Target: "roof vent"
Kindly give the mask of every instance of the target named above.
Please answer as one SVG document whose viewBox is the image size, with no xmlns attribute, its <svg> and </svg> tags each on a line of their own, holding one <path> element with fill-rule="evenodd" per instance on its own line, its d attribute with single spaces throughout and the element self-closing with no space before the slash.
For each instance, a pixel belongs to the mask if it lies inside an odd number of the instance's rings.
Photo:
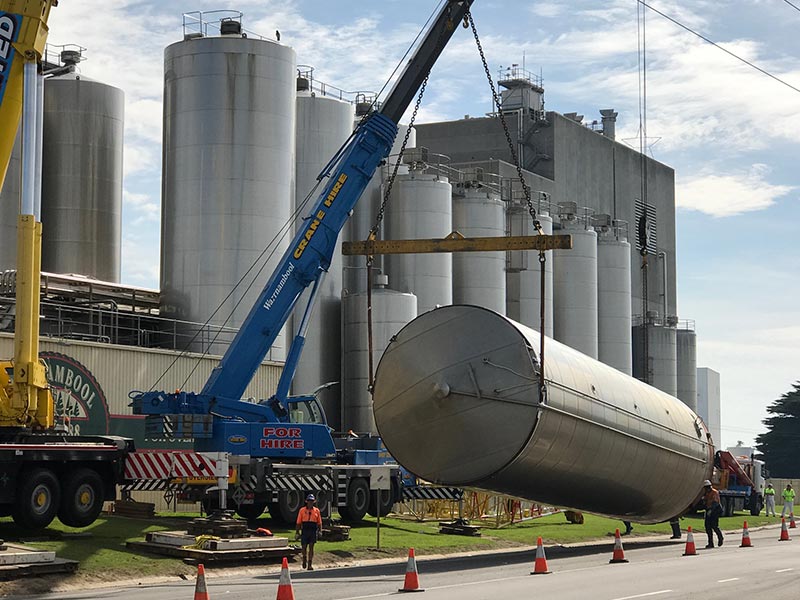
<svg viewBox="0 0 800 600">
<path fill-rule="evenodd" d="M 242 37 L 242 26 L 241 22 L 229 18 L 227 19 L 223 19 L 220 23 L 220 34 L 223 36 L 237 36 Z"/>
</svg>

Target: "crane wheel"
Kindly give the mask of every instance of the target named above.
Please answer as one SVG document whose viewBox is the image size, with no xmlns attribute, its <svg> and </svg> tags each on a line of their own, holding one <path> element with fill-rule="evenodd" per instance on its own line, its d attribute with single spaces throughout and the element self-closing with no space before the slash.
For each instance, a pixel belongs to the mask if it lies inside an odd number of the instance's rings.
<svg viewBox="0 0 800 600">
<path fill-rule="evenodd" d="M 236 511 L 237 514 L 247 520 L 254 520 L 259 518 L 264 512 L 267 506 L 267 502 L 255 502 L 251 504 L 241 504 L 237 506 Z"/>
<path fill-rule="evenodd" d="M 69 472 L 63 477 L 62 496 L 58 516 L 63 524 L 73 527 L 84 527 L 94 522 L 102 510 L 104 499 L 104 487 L 102 477 L 95 471 L 88 468 L 79 468 Z"/>
<path fill-rule="evenodd" d="M 56 516 L 59 509 L 61 497 L 61 488 L 57 477 L 51 470 L 44 468 L 33 468 L 29 470 L 21 471 L 18 478 L 18 486 L 12 516 L 16 526 L 26 530 L 35 530 L 47 527 Z"/>
<path fill-rule="evenodd" d="M 350 522 L 358 522 L 362 520 L 366 514 L 369 506 L 370 492 L 366 479 L 358 477 L 350 480 L 347 490 L 347 502 L 345 506 L 339 506 L 338 510 L 343 520 Z"/>
<path fill-rule="evenodd" d="M 290 490 L 279 494 L 277 515 L 273 515 L 273 517 L 277 516 L 281 521 L 289 525 L 294 525 L 296 521 L 298 512 L 304 503 L 304 494 L 295 490 Z"/>
</svg>

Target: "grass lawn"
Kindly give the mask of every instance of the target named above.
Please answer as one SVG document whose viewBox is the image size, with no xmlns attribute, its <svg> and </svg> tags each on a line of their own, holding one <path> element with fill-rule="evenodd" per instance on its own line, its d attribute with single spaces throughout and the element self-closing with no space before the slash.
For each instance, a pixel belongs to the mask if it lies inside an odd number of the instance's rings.
<svg viewBox="0 0 800 600">
<path fill-rule="evenodd" d="M 194 577 L 195 569 L 178 559 L 147 554 L 127 549 L 124 543 L 129 540 L 142 540 L 148 531 L 185 529 L 187 520 L 198 515 L 191 513 L 164 513 L 151 520 L 105 516 L 81 531 L 61 525 L 57 520 L 45 531 L 35 536 L 20 537 L 9 518 L 0 519 L 0 537 L 9 541 L 21 541 L 37 548 L 54 551 L 61 557 L 80 561 L 80 569 L 74 576 L 38 577 L 37 589 L 32 591 L 29 580 L 26 584 L 10 582 L 0 585 L 0 593 L 20 592 L 43 593 L 56 585 L 64 584 L 77 586 L 100 582 L 164 576 Z M 583 525 L 569 524 L 561 513 L 495 529 L 488 524 L 483 528 L 481 538 L 439 534 L 437 521 L 423 522 L 398 518 L 381 519 L 381 552 L 376 551 L 375 519 L 369 517 L 351 529 L 351 540 L 344 542 L 319 542 L 316 547 L 318 564 L 342 563 L 381 557 L 404 557 L 411 546 L 419 556 L 535 545 L 537 537 L 541 536 L 546 544 L 562 544 L 607 539 L 613 536 L 614 529 L 623 527 L 621 521 L 587 514 Z M 744 519 L 753 527 L 780 522 L 779 518 L 755 517 L 742 513 L 738 516 L 720 519 L 721 527 L 728 530 L 740 530 Z M 667 523 L 648 525 L 634 523 L 632 537 L 667 534 L 671 531 Z M 272 530 L 275 535 L 294 539 L 294 529 L 276 523 L 269 519 L 261 519 L 258 524 Z M 698 533 L 703 531 L 702 514 L 681 520 L 681 528 L 685 531 L 690 524 Z"/>
</svg>

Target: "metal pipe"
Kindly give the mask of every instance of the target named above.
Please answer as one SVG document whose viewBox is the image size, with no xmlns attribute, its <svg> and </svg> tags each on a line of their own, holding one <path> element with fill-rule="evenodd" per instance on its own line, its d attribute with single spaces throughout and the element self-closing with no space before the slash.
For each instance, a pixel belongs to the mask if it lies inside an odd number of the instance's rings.
<svg viewBox="0 0 800 600">
<path fill-rule="evenodd" d="M 36 106 L 35 159 L 34 204 L 34 211 L 37 221 L 40 220 L 41 210 L 42 186 L 42 170 L 43 164 L 42 160 L 43 150 L 43 126 L 44 104 L 44 77 L 37 73 L 36 80 L 36 93 L 37 91 Z"/>
<path fill-rule="evenodd" d="M 667 255 L 665 251 L 658 251 L 658 257 L 662 262 L 662 279 L 663 301 L 663 322 L 666 324 L 669 315 L 668 312 L 668 284 L 667 261 Z"/>
<path fill-rule="evenodd" d="M 36 140 L 37 124 L 36 113 L 38 104 L 37 97 L 37 87 L 38 67 L 36 62 L 26 62 L 24 65 L 23 94 L 22 145 L 22 191 L 21 195 L 22 201 L 20 214 L 35 216 L 36 221 L 40 221 L 40 216 L 36 211 L 35 201 L 37 170 L 37 159 Z"/>
</svg>

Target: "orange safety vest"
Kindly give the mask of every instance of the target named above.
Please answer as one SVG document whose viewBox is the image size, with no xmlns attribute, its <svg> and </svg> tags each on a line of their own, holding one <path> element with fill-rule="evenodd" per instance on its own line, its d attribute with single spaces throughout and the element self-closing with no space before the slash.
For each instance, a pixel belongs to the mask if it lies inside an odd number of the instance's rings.
<svg viewBox="0 0 800 600">
<path fill-rule="evenodd" d="M 322 528 L 322 520 L 320 510 L 316 507 L 312 506 L 310 509 L 305 506 L 298 512 L 296 523 L 298 527 L 305 523 L 315 522 L 320 529 Z"/>
</svg>

